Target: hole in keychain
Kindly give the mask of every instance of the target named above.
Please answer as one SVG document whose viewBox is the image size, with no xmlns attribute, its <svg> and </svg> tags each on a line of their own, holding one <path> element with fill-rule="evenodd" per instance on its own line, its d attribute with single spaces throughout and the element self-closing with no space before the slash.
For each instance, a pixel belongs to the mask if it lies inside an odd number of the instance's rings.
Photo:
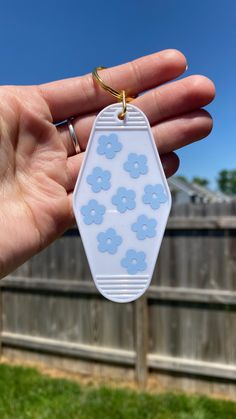
<svg viewBox="0 0 236 419">
<path fill-rule="evenodd" d="M 131 101 L 137 97 L 137 95 L 131 96 L 126 95 L 126 93 L 123 89 L 119 91 L 114 89 L 103 82 L 98 73 L 98 70 L 102 70 L 107 68 L 106 67 L 100 66 L 101 67 L 97 67 L 93 70 L 92 75 L 95 80 L 103 89 L 107 91 L 111 94 L 118 99 L 119 102 L 122 102 L 122 110 L 118 115 L 119 120 L 124 120 L 126 116 L 127 108 L 127 103 Z"/>
</svg>

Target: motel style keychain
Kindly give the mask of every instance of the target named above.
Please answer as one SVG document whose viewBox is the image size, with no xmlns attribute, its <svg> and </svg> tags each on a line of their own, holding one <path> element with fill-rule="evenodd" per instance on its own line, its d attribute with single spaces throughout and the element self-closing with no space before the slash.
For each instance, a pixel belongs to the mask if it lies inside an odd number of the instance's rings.
<svg viewBox="0 0 236 419">
<path fill-rule="evenodd" d="M 97 71 L 105 67 L 99 67 L 93 71 L 94 80 L 103 88 L 117 98 L 120 103 L 110 105 L 103 109 L 97 116 L 92 129 L 82 166 L 76 184 L 73 196 L 73 206 L 76 219 L 95 285 L 102 295 L 112 301 L 122 303 L 134 301 L 146 291 L 151 281 L 171 206 L 171 197 L 167 182 L 149 123 L 144 113 L 135 106 L 128 103 L 132 98 L 127 97 L 125 91 L 117 91 L 106 85 L 99 76 Z"/>
</svg>

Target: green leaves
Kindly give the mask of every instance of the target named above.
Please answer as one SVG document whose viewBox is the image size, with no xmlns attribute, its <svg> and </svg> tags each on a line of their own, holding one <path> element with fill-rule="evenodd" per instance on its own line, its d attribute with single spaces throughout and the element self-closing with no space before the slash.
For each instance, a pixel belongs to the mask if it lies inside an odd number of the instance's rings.
<svg viewBox="0 0 236 419">
<path fill-rule="evenodd" d="M 220 170 L 217 180 L 219 190 L 226 194 L 231 195 L 236 195 L 236 170 L 222 170 L 221 172 Z"/>
</svg>

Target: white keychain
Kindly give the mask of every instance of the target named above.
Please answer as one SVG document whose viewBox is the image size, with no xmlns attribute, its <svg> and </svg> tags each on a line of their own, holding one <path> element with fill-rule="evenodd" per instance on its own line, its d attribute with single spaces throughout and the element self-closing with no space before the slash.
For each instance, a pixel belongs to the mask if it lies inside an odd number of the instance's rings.
<svg viewBox="0 0 236 419">
<path fill-rule="evenodd" d="M 95 70 L 93 74 L 101 86 L 122 100 L 122 103 L 114 104 L 103 109 L 98 115 L 93 126 L 87 147 L 84 159 L 76 184 L 73 196 L 73 206 L 76 219 L 95 285 L 102 295 L 111 301 L 123 303 L 135 300 L 145 292 L 150 284 L 171 207 L 171 196 L 150 126 L 147 118 L 141 110 L 130 104 L 126 105 L 125 91 L 118 92 L 104 84 Z"/>
</svg>

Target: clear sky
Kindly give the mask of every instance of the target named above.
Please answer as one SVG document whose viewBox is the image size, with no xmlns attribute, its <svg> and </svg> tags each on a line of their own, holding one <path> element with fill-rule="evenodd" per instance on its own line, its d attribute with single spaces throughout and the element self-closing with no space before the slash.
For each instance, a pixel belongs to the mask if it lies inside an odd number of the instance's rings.
<svg viewBox="0 0 236 419">
<path fill-rule="evenodd" d="M 52 0 L 28 1 L 9 0 L 1 2 L 0 25 L 0 51 L 1 55 L 0 84 L 26 84 L 39 83 L 82 74 L 89 72 L 97 65 L 112 66 L 165 48 L 177 48 L 186 55 L 189 65 L 188 74 L 205 74 L 216 83 L 217 95 L 215 102 L 208 107 L 214 118 L 214 129 L 211 135 L 205 140 L 178 151 L 181 162 L 179 173 L 190 178 L 195 175 L 209 178 L 213 185 L 218 172 L 221 168 L 236 169 L 236 0 L 122 0 L 110 1 Z"/>
</svg>

